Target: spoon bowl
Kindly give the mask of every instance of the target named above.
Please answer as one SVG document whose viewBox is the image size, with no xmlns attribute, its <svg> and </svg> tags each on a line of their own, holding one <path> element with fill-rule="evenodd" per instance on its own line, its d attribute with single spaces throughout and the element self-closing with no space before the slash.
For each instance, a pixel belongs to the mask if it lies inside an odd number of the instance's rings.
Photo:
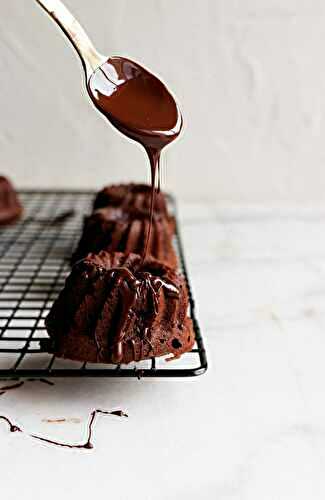
<svg viewBox="0 0 325 500">
<path fill-rule="evenodd" d="M 113 125 L 125 135 L 141 143 L 147 148 L 162 148 L 177 137 L 181 130 L 182 124 L 182 117 L 179 109 L 173 97 L 163 83 L 154 75 L 134 61 L 121 57 L 111 57 L 90 76 L 87 87 L 89 95 L 95 105 L 109 120 Z"/>
</svg>

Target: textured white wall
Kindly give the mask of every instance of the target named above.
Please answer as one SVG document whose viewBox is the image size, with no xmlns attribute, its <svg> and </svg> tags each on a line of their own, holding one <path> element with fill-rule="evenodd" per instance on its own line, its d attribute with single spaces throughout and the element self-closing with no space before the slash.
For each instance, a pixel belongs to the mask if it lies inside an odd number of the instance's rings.
<svg viewBox="0 0 325 500">
<path fill-rule="evenodd" d="M 183 198 L 203 198 L 234 202 L 259 202 L 266 203 L 278 201 L 322 202 L 325 190 L 325 4 L 322 0 L 67 0 L 67 4 L 86 27 L 101 53 L 130 56 L 160 74 L 177 96 L 182 106 L 187 126 L 182 138 L 169 149 L 166 156 L 167 170 L 164 184 Z M 148 178 L 145 156 L 140 148 L 121 137 L 92 109 L 83 88 L 79 61 L 61 33 L 32 0 L 1 1 L 0 14 L 0 171 L 10 175 L 19 186 L 57 186 L 98 187 L 107 182 L 132 179 L 143 180 Z"/>
</svg>

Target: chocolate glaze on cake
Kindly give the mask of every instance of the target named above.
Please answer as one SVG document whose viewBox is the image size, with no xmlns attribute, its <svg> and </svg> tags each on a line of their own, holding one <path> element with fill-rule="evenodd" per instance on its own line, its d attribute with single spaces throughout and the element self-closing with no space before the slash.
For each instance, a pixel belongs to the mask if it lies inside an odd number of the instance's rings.
<svg viewBox="0 0 325 500">
<path fill-rule="evenodd" d="M 149 214 L 141 208 L 129 207 L 122 208 L 108 207 L 96 210 L 90 216 L 85 218 L 82 236 L 80 240 L 77 248 L 72 258 L 72 264 L 87 256 L 90 253 L 97 253 L 102 250 L 142 254 L 149 231 L 149 225 L 150 221 Z M 148 246 L 148 254 L 154 257 L 173 268 L 177 266 L 177 257 L 172 243 L 174 230 L 174 218 L 169 216 L 161 215 L 154 213 L 152 224 L 152 229 Z"/>
<path fill-rule="evenodd" d="M 23 210 L 18 198 L 18 196 L 13 186 L 9 180 L 3 176 L 0 176 L 0 225 L 6 225 L 14 222 L 20 218 L 22 214 Z"/>
<path fill-rule="evenodd" d="M 58 356 L 81 361 L 117 363 L 127 363 L 170 353 L 176 358 L 193 347 L 194 333 L 191 319 L 187 316 L 188 304 L 187 288 L 183 277 L 160 262 L 149 257 L 145 261 L 137 254 L 110 253 L 103 251 L 98 254 L 91 254 L 74 266 L 62 292 L 54 304 L 45 322 L 51 341 L 50 350 Z M 44 347 L 49 347 L 45 342 Z"/>
</svg>

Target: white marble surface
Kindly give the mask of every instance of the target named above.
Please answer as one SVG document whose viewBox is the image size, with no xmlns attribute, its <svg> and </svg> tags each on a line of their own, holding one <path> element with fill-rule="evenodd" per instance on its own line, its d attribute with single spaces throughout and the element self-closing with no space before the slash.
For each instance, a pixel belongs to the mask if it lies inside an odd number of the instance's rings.
<svg viewBox="0 0 325 500">
<path fill-rule="evenodd" d="M 325 452 L 324 354 L 325 350 L 325 209 L 260 210 L 220 208 L 213 204 L 184 204 L 182 208 L 183 235 L 203 333 L 207 346 L 210 366 L 206 375 L 191 380 L 59 380 L 53 388 L 32 382 L 0 398 L 1 413 L 9 415 L 26 430 L 39 432 L 61 440 L 82 440 L 89 411 L 95 407 L 113 408 L 120 407 L 129 413 L 130 419 L 98 418 L 94 439 L 95 449 L 91 451 L 53 448 L 20 435 L 9 434 L 4 424 L 0 425 L 1 496 L 7 500 L 76 499 L 103 498 L 145 500 L 213 499 L 224 500 L 320 500 L 325 498 L 324 460 Z M 48 424 L 42 422 L 43 417 L 81 417 L 82 423 Z"/>
</svg>

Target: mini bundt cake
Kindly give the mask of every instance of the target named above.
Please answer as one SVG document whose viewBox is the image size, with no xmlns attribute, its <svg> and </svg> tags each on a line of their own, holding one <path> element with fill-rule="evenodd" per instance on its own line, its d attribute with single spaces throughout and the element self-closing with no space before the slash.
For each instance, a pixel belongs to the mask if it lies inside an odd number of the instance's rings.
<svg viewBox="0 0 325 500">
<path fill-rule="evenodd" d="M 101 250 L 143 254 L 145 243 L 146 243 L 149 229 L 150 218 L 141 211 L 133 209 L 123 211 L 121 208 L 109 207 L 96 210 L 90 216 L 85 218 L 83 232 L 77 248 L 72 257 L 72 264 L 85 257 L 90 253 L 97 253 Z M 152 256 L 170 266 L 175 268 L 177 264 L 177 257 L 172 243 L 174 230 L 174 220 L 168 216 L 153 215 L 152 227 L 148 244 L 147 254 Z"/>
<path fill-rule="evenodd" d="M 13 186 L 9 180 L 3 176 L 0 176 L 0 225 L 4 225 L 12 223 L 19 219 L 22 215 L 23 209 L 21 205 L 17 194 Z"/>
<path fill-rule="evenodd" d="M 102 208 L 109 206 L 122 208 L 124 210 L 137 209 L 138 212 L 142 212 L 148 215 L 150 210 L 151 196 L 151 186 L 143 184 L 132 184 L 124 184 L 107 186 L 97 194 L 94 204 L 94 209 Z M 163 192 L 156 190 L 155 192 L 154 213 L 169 216 L 167 204 L 166 196 Z"/>
<path fill-rule="evenodd" d="M 194 333 L 191 319 L 188 316 L 188 297 L 186 285 L 183 277 L 157 260 L 150 258 L 144 262 L 137 254 L 110 253 L 103 251 L 98 254 L 89 254 L 86 258 L 75 265 L 66 281 L 64 288 L 55 302 L 45 322 L 50 339 L 42 343 L 43 347 L 58 356 L 74 360 L 118 364 L 141 360 L 170 353 L 176 358 L 193 347 Z"/>
</svg>

